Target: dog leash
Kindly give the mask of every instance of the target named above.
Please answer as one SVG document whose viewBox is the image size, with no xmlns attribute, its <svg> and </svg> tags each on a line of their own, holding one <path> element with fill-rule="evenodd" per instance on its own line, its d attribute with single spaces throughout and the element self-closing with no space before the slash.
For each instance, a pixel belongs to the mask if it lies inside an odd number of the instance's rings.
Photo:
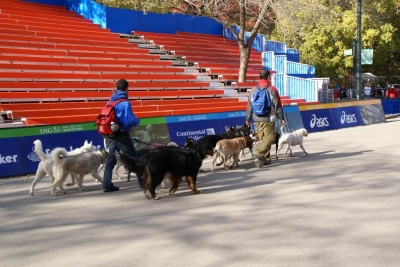
<svg viewBox="0 0 400 267">
<path fill-rule="evenodd" d="M 136 149 L 137 149 L 143 146 L 144 145 L 151 146 L 155 148 L 164 146 L 166 146 L 162 144 L 158 144 L 147 142 L 145 142 L 135 137 L 132 137 L 132 139 L 136 144 L 137 142 L 137 144 L 135 148 Z"/>
</svg>

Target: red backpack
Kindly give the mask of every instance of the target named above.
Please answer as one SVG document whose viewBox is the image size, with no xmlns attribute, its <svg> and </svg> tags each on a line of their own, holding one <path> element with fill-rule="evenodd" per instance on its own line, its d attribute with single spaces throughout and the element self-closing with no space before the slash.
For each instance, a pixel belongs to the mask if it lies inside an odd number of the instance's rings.
<svg viewBox="0 0 400 267">
<path fill-rule="evenodd" d="M 103 107 L 95 122 L 97 129 L 98 132 L 103 135 L 109 135 L 113 134 L 111 127 L 112 122 L 117 123 L 118 125 L 117 119 L 115 115 L 114 109 L 117 104 L 124 101 L 127 101 L 127 99 L 120 99 L 114 102 L 111 101 L 111 98 L 108 103 Z M 118 126 L 121 127 L 121 125 Z"/>
</svg>

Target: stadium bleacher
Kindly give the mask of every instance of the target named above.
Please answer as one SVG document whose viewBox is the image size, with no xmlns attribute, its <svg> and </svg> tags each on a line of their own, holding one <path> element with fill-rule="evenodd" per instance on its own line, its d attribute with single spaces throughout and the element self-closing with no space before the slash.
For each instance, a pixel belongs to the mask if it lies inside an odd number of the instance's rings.
<svg viewBox="0 0 400 267">
<path fill-rule="evenodd" d="M 259 71 L 262 67 L 260 53 L 252 51 L 245 83 L 238 83 L 239 55 L 237 44 L 220 36 L 186 33 L 179 32 L 173 35 L 139 32 L 134 32 L 130 35 L 121 35 L 105 29 L 62 7 L 12 0 L 1 0 L 0 5 L 0 111 L 7 114 L 12 113 L 12 121 L 22 120 L 26 125 L 71 123 L 93 121 L 99 111 L 114 90 L 116 81 L 121 78 L 127 79 L 130 84 L 129 96 L 135 113 L 139 118 L 150 117 L 235 111 L 246 110 L 246 90 L 257 83 Z M 294 100 L 283 97 L 284 103 L 305 102 L 301 99 Z M 10 121 L 10 116 L 4 116 L 6 121 Z"/>
</svg>

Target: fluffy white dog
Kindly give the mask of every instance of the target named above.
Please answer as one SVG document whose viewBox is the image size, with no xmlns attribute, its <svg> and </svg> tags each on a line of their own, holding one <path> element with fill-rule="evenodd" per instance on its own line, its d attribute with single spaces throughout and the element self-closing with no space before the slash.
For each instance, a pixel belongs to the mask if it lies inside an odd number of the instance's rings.
<svg viewBox="0 0 400 267">
<path fill-rule="evenodd" d="M 290 150 L 290 155 L 292 158 L 292 151 L 291 147 L 293 146 L 300 145 L 301 149 L 303 150 L 304 154 L 308 154 L 305 150 L 303 146 L 303 136 L 307 137 L 308 135 L 308 131 L 304 128 L 299 129 L 291 133 L 284 133 L 284 125 L 282 125 L 281 128 L 281 132 L 282 136 L 279 140 L 278 148 L 279 147 L 278 151 L 276 155 L 276 159 L 278 159 L 279 153 L 282 148 L 287 144 L 287 148 L 285 152 L 285 159 L 287 159 L 287 154 Z"/>
<path fill-rule="evenodd" d="M 52 168 L 54 162 L 51 156 L 46 155 L 43 151 L 42 143 L 39 139 L 33 142 L 35 146 L 34 149 L 35 152 L 41 160 L 38 166 L 34 181 L 32 183 L 29 193 L 32 197 L 34 194 L 34 188 L 38 182 L 40 182 L 46 175 L 49 175 L 51 179 L 51 183 L 53 183 L 54 179 Z M 83 146 L 67 153 L 67 156 L 79 155 L 83 153 L 88 152 L 94 151 L 95 147 L 92 144 L 92 142 L 89 143 L 85 141 Z M 70 174 L 73 181 L 75 180 L 75 174 Z"/>
<path fill-rule="evenodd" d="M 97 172 L 101 164 L 103 164 L 106 162 L 108 154 L 105 150 L 97 151 L 90 152 L 72 156 L 68 156 L 67 151 L 63 148 L 56 148 L 51 152 L 51 156 L 54 162 L 52 169 L 54 178 L 53 184 L 52 182 L 51 187 L 51 194 L 55 196 L 56 194 L 56 186 L 60 188 L 62 193 L 66 193 L 62 186 L 66 179 L 69 173 L 73 173 L 78 175 L 77 182 L 79 188 L 83 191 L 86 189 L 82 186 L 84 175 L 90 174 L 96 179 L 102 182 L 102 179 Z"/>
</svg>

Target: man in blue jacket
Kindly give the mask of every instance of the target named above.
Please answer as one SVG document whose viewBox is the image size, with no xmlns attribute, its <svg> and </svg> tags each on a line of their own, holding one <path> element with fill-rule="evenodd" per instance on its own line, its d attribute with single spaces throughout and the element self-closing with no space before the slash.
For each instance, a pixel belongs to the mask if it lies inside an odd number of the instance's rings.
<svg viewBox="0 0 400 267">
<path fill-rule="evenodd" d="M 103 188 L 104 192 L 110 192 L 117 191 L 120 189 L 112 184 L 112 171 L 116 164 L 115 152 L 119 150 L 125 155 L 131 158 L 136 158 L 137 156 L 130 134 L 132 128 L 137 126 L 140 124 L 140 120 L 134 116 L 131 104 L 128 99 L 128 95 L 129 83 L 124 79 L 120 79 L 117 83 L 117 89 L 111 96 L 111 101 L 114 102 L 120 99 L 127 99 L 119 103 L 114 108 L 114 112 L 118 122 L 122 127 L 117 131 L 108 137 L 108 141 L 109 155 L 106 164 L 103 179 Z M 139 177 L 139 185 L 143 185 Z"/>
</svg>

